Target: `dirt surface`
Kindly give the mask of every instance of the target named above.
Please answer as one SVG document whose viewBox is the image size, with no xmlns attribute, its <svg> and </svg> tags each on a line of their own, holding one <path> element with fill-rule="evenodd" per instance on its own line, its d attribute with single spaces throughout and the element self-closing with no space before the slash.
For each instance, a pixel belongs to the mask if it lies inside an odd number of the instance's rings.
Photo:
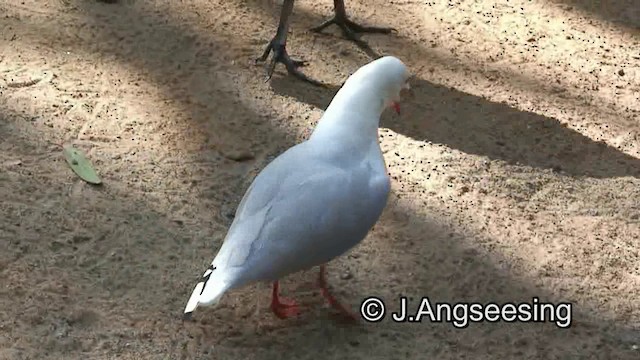
<svg viewBox="0 0 640 360">
<path fill-rule="evenodd" d="M 461 330 L 448 323 L 395 324 L 389 316 L 377 324 L 344 325 L 336 319 L 313 287 L 317 268 L 283 280 L 283 293 L 309 304 L 300 319 L 281 321 L 268 312 L 269 289 L 255 286 L 229 293 L 217 309 L 198 309 L 192 322 L 181 322 L 181 314 L 192 289 L 220 245 L 241 196 L 254 176 L 271 158 L 307 136 L 345 77 L 372 59 L 332 27 L 323 35 L 306 31 L 332 14 L 332 1 L 296 1 L 288 47 L 291 55 L 311 61 L 304 72 L 334 86 L 323 90 L 286 75 L 281 65 L 268 83 L 262 67 L 252 64 L 275 32 L 281 5 L 270 1 L 197 0 L 173 1 L 121 1 L 115 4 L 76 0 L 1 0 L 0 9 L 0 359 L 640 359 L 640 7 L 637 0 L 363 1 L 347 0 L 347 10 L 358 23 L 396 27 L 397 35 L 364 35 L 374 50 L 404 59 L 415 74 L 415 98 L 404 103 L 402 116 L 384 113 L 380 136 L 394 191 L 382 219 L 361 245 L 329 265 L 329 277 L 335 293 L 355 310 L 366 296 L 376 295 L 386 300 L 390 309 L 397 308 L 400 295 L 437 302 L 531 302 L 533 296 L 549 302 L 573 302 L 572 327 L 563 330 L 552 323 L 474 323 Z M 60 149 L 67 142 L 87 152 L 105 183 L 99 188 L 78 179 L 66 164 Z"/>
</svg>

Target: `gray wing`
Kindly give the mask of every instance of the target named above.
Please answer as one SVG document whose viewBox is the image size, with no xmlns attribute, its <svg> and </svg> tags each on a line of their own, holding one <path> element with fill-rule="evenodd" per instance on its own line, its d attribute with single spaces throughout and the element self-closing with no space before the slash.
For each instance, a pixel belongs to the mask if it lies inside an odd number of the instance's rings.
<svg viewBox="0 0 640 360">
<path fill-rule="evenodd" d="M 356 168 L 343 169 L 332 164 L 320 161 L 296 161 L 297 156 L 291 154 L 277 159 L 261 172 L 244 196 L 228 235 L 213 264 L 238 273 L 238 284 L 259 280 L 274 280 L 288 274 L 327 262 L 342 254 L 361 241 L 378 219 L 386 203 L 389 190 L 389 183 L 385 173 L 377 177 L 366 164 Z"/>
</svg>

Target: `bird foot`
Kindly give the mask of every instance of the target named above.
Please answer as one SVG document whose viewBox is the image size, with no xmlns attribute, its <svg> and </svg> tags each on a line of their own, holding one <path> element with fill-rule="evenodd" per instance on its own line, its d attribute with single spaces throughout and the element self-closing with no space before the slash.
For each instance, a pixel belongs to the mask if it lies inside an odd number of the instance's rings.
<svg viewBox="0 0 640 360">
<path fill-rule="evenodd" d="M 271 78 L 277 63 L 281 63 L 285 65 L 288 73 L 302 80 L 318 86 L 325 86 L 322 83 L 307 76 L 297 69 L 300 67 L 306 66 L 307 62 L 303 60 L 295 60 L 290 58 L 286 50 L 286 47 L 284 43 L 279 43 L 275 38 L 270 41 L 262 55 L 256 59 L 256 62 L 265 62 L 269 56 L 269 55 L 273 50 L 273 54 L 270 62 L 266 66 L 267 77 L 265 82 L 269 81 Z"/>
<path fill-rule="evenodd" d="M 330 305 L 335 309 L 347 320 L 355 322 L 358 319 L 354 313 L 334 298 L 326 288 L 322 288 L 322 293 L 325 298 Z"/>
<path fill-rule="evenodd" d="M 271 309 L 277 317 L 281 319 L 285 319 L 298 316 L 300 313 L 300 309 L 298 305 L 294 300 L 282 297 L 278 297 L 278 298 L 272 300 Z"/>
<path fill-rule="evenodd" d="M 272 296 L 271 309 L 278 318 L 284 319 L 296 316 L 300 314 L 300 310 L 298 305 L 294 300 L 279 296 L 279 284 L 277 280 L 273 284 Z"/>
<path fill-rule="evenodd" d="M 320 32 L 329 26 L 333 24 L 337 25 L 342 31 L 345 37 L 350 40 L 353 41 L 362 46 L 368 46 L 364 41 L 360 39 L 358 33 L 377 33 L 388 34 L 392 32 L 397 32 L 397 30 L 393 28 L 376 27 L 362 26 L 350 20 L 345 16 L 341 16 L 335 15 L 335 16 L 310 30 L 314 32 Z"/>
<path fill-rule="evenodd" d="M 323 297 L 326 299 L 330 306 L 339 311 L 340 314 L 347 320 L 355 322 L 358 319 L 354 313 L 346 307 L 341 304 L 331 293 L 328 288 L 328 284 L 326 280 L 324 266 L 322 266 L 320 272 L 318 281 Z"/>
</svg>

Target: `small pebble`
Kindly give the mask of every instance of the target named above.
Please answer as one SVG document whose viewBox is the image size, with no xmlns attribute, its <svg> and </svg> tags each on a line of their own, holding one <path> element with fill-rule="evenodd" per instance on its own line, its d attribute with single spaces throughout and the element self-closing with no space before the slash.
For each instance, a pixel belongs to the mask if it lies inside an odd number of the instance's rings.
<svg viewBox="0 0 640 360">
<path fill-rule="evenodd" d="M 234 161 L 241 162 L 251 160 L 255 158 L 254 154 L 248 150 L 244 150 L 232 149 L 231 150 L 223 151 L 223 155 L 227 158 Z"/>
<path fill-rule="evenodd" d="M 352 278 L 353 276 L 349 271 L 345 271 L 345 272 L 341 274 L 340 278 L 343 280 L 348 280 Z"/>
<path fill-rule="evenodd" d="M 18 166 L 22 164 L 21 160 L 8 160 L 10 161 L 6 161 L 3 165 L 7 167 Z"/>
</svg>

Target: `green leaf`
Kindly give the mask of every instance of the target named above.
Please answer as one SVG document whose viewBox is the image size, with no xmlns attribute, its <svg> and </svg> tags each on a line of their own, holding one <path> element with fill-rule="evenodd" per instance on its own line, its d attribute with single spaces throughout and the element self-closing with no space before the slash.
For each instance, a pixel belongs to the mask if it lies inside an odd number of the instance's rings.
<svg viewBox="0 0 640 360">
<path fill-rule="evenodd" d="M 71 145 L 66 145 L 68 146 L 63 147 L 63 153 L 65 157 L 67 162 L 75 173 L 81 178 L 87 182 L 93 184 L 101 184 L 102 182 L 93 167 L 91 163 L 84 155 L 80 150 L 75 148 Z"/>
</svg>

